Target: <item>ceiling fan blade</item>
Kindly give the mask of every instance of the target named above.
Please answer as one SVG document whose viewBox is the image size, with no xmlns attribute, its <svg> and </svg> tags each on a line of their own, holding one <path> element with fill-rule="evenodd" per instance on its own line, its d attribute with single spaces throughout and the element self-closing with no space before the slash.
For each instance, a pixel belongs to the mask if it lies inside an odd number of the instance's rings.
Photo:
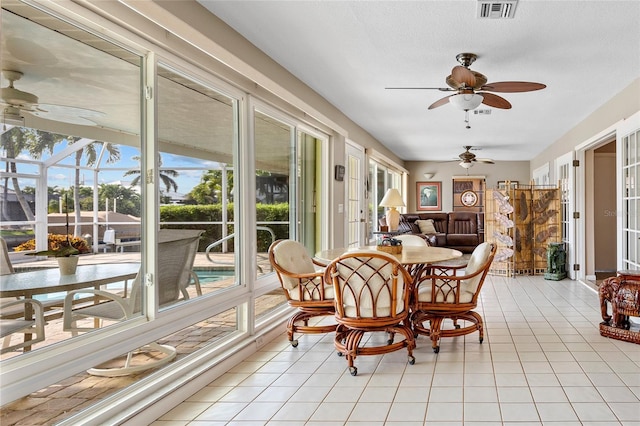
<svg viewBox="0 0 640 426">
<path fill-rule="evenodd" d="M 480 73 L 475 71 L 471 71 L 474 75 L 476 79 L 476 84 L 472 87 L 477 90 L 478 90 L 487 83 L 487 79 L 484 75 Z"/>
<path fill-rule="evenodd" d="M 483 99 L 482 103 L 489 106 L 496 108 L 505 109 L 511 109 L 512 105 L 505 99 L 497 95 L 487 92 L 479 92 L 476 94 L 482 95 Z"/>
<path fill-rule="evenodd" d="M 454 95 L 450 95 L 440 99 L 429 106 L 428 109 L 433 109 L 439 107 L 448 103 L 449 102 L 449 98 Z"/>
<path fill-rule="evenodd" d="M 473 72 L 467 68 L 459 65 L 453 68 L 451 75 L 454 80 L 458 82 L 463 83 L 468 87 L 474 87 L 476 84 L 476 78 Z"/>
<path fill-rule="evenodd" d="M 490 164 L 494 164 L 494 161 L 492 159 L 486 158 L 476 158 L 474 161 L 482 163 Z"/>
<path fill-rule="evenodd" d="M 434 87 L 385 87 L 385 90 L 430 90 L 449 91 L 453 91 L 455 90 L 450 88 Z"/>
<path fill-rule="evenodd" d="M 503 82 L 496 82 L 483 85 L 480 89 L 489 91 L 505 93 L 509 93 L 524 92 L 540 90 L 546 88 L 545 84 L 530 82 L 508 81 Z"/>
</svg>

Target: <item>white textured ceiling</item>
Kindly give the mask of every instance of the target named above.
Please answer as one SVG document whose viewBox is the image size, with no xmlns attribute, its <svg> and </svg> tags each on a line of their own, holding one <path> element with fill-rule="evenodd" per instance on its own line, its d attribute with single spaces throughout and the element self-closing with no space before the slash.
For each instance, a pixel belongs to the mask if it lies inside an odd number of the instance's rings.
<svg viewBox="0 0 640 426">
<path fill-rule="evenodd" d="M 498 160 L 530 160 L 640 76 L 640 1 L 550 1 L 520 0 L 513 19 L 477 19 L 476 0 L 442 1 L 243 1 L 199 0 L 199 2 L 334 105 L 404 160 L 450 160 L 462 152 L 462 145 L 483 147 L 477 155 Z M 457 63 L 455 57 L 460 52 L 474 52 L 479 58 L 470 68 L 487 76 L 489 81 L 530 81 L 547 84 L 546 90 L 525 93 L 501 93 L 514 107 L 508 111 L 481 105 L 480 109 L 491 109 L 490 115 L 470 115 L 470 129 L 465 129 L 463 112 L 448 104 L 431 111 L 426 108 L 436 100 L 450 94 L 434 90 L 384 90 L 389 86 L 446 87 L 445 79 Z"/>
</svg>

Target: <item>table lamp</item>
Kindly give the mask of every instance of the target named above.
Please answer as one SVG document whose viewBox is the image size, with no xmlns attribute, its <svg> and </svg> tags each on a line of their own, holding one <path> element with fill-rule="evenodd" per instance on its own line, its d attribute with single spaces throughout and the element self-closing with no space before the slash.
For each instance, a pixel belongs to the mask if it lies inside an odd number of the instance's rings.
<svg viewBox="0 0 640 426">
<path fill-rule="evenodd" d="M 405 205 L 401 195 L 397 189 L 393 188 L 388 189 L 385 195 L 381 201 L 379 205 L 383 207 L 387 207 L 389 208 L 386 213 L 386 222 L 389 227 L 389 231 L 395 231 L 398 229 L 400 217 L 400 214 L 396 207 L 404 207 Z"/>
</svg>

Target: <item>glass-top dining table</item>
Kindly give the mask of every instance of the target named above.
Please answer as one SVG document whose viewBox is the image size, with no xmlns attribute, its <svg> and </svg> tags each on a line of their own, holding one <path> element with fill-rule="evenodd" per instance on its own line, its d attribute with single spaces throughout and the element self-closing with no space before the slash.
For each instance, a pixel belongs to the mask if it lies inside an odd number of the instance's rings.
<svg viewBox="0 0 640 426">
<path fill-rule="evenodd" d="M 140 269 L 140 263 L 119 263 L 115 264 L 101 264 L 79 265 L 74 275 L 60 275 L 59 268 L 41 268 L 4 275 L 0 275 L 0 298 L 16 297 L 33 298 L 33 296 L 62 292 L 86 288 L 98 288 L 106 284 L 122 282 L 135 278 Z M 33 305 L 26 303 L 24 313 L 24 319 L 33 319 Z"/>
</svg>

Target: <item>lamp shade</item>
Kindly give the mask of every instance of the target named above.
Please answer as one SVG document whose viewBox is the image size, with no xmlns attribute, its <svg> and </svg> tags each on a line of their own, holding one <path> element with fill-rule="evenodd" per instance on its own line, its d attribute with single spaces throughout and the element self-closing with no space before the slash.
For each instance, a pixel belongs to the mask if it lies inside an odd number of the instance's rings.
<svg viewBox="0 0 640 426">
<path fill-rule="evenodd" d="M 385 195 L 381 201 L 379 205 L 383 207 L 404 207 L 405 205 L 401 195 L 397 189 L 393 188 L 388 189 Z"/>
<path fill-rule="evenodd" d="M 465 111 L 474 109 L 478 107 L 482 102 L 484 98 L 480 95 L 472 93 L 463 93 L 455 95 L 449 97 L 449 102 L 457 108 Z"/>
<path fill-rule="evenodd" d="M 458 164 L 462 167 L 466 169 L 472 168 L 473 164 L 472 162 L 468 162 L 462 161 Z"/>
</svg>

